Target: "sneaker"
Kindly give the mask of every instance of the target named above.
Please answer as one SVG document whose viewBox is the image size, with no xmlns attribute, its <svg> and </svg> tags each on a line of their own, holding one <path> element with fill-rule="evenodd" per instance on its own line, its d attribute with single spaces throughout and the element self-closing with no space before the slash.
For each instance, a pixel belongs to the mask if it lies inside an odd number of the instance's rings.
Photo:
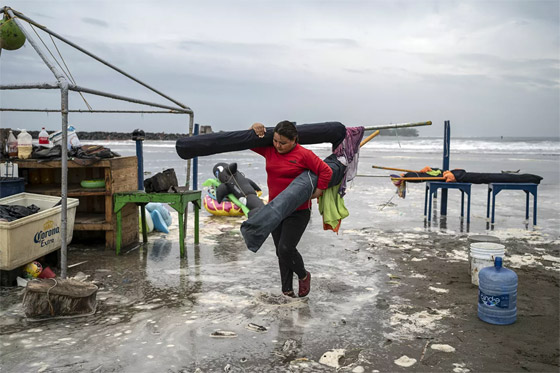
<svg viewBox="0 0 560 373">
<path fill-rule="evenodd" d="M 304 297 L 308 295 L 310 291 L 310 286 L 311 276 L 309 272 L 308 271 L 306 276 L 303 280 L 299 280 L 299 294 L 298 292 L 299 297 Z"/>
</svg>

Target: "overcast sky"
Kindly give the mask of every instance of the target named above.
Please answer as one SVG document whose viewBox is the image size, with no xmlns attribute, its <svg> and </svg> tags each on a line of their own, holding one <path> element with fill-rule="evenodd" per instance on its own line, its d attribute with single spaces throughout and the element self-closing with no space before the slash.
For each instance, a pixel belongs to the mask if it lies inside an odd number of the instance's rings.
<svg viewBox="0 0 560 373">
<path fill-rule="evenodd" d="M 560 1 L 412 1 L 171 1 L 103 1 L 27 1 L 13 0 L 2 5 L 9 6 L 193 109 L 196 122 L 220 130 L 246 129 L 256 120 L 271 126 L 286 118 L 299 124 L 327 121 L 339 121 L 349 126 L 428 121 L 433 121 L 433 127 L 419 127 L 421 136 L 442 136 L 443 120 L 451 120 L 452 136 L 560 136 Z M 169 102 L 58 41 L 56 45 L 78 85 L 161 103 Z M 127 132 L 140 127 L 146 131 L 185 132 L 188 127 L 188 116 L 152 114 L 71 114 L 70 121 L 78 130 L 109 130 Z M 0 59 L 1 84 L 56 81 L 28 42 L 19 51 L 2 51 Z M 22 91 L 0 91 L 0 107 L 55 108 L 61 104 L 58 91 L 34 90 Z M 43 125 L 52 130 L 60 128 L 60 114 L 1 113 L 1 127 L 38 129 Z M 85 99 L 96 109 L 131 108 L 130 104 L 89 96 Z M 48 34 L 38 31 L 41 39 L 53 54 L 63 64 Z M 85 109 L 85 104 L 79 96 L 71 94 L 70 108 Z"/>
</svg>

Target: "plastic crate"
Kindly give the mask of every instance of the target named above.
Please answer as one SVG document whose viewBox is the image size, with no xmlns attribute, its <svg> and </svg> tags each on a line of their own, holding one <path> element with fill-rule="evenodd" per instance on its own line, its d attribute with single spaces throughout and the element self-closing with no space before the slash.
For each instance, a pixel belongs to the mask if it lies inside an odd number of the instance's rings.
<svg viewBox="0 0 560 373">
<path fill-rule="evenodd" d="M 24 192 L 25 188 L 25 181 L 23 178 L 13 177 L 0 177 L 0 198 L 7 197 L 16 194 Z"/>
</svg>

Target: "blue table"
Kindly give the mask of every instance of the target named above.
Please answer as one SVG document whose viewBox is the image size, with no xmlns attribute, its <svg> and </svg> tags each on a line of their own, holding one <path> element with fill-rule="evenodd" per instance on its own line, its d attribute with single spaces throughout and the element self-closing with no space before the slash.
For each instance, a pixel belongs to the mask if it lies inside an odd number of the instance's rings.
<svg viewBox="0 0 560 373">
<path fill-rule="evenodd" d="M 490 216 L 490 205 L 491 207 L 491 224 L 493 225 L 495 221 L 495 198 L 498 193 L 502 190 L 523 190 L 526 194 L 526 211 L 525 218 L 529 220 L 529 194 L 533 194 L 533 225 L 537 225 L 537 192 L 538 184 L 530 183 L 489 183 L 488 186 L 487 209 L 487 220 Z"/>
<path fill-rule="evenodd" d="M 471 223 L 470 222 L 470 214 L 471 192 L 471 183 L 447 182 L 426 182 L 425 199 L 424 213 L 425 217 L 428 208 L 428 221 L 431 222 L 432 208 L 432 198 L 435 193 L 437 198 L 437 189 L 459 189 L 461 192 L 461 217 L 464 217 L 464 196 L 466 192 L 468 198 L 467 205 L 467 224 Z"/>
</svg>

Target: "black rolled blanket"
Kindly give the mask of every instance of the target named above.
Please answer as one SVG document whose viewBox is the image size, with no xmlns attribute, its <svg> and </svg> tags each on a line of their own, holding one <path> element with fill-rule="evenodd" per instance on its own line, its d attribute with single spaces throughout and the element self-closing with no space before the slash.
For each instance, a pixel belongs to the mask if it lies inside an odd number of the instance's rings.
<svg viewBox="0 0 560 373">
<path fill-rule="evenodd" d="M 268 146 L 272 145 L 273 133 L 274 127 L 267 127 L 265 137 L 259 138 L 252 129 L 237 131 L 221 132 L 197 136 L 187 137 L 182 137 L 176 141 L 176 150 L 178 155 L 183 159 L 190 159 L 195 157 L 216 154 L 233 151 L 247 150 L 252 148 Z M 327 142 L 332 144 L 334 149 L 343 141 L 346 135 L 346 127 L 339 122 L 326 122 L 322 123 L 305 124 L 296 126 L 300 144 L 315 144 Z"/>
</svg>

